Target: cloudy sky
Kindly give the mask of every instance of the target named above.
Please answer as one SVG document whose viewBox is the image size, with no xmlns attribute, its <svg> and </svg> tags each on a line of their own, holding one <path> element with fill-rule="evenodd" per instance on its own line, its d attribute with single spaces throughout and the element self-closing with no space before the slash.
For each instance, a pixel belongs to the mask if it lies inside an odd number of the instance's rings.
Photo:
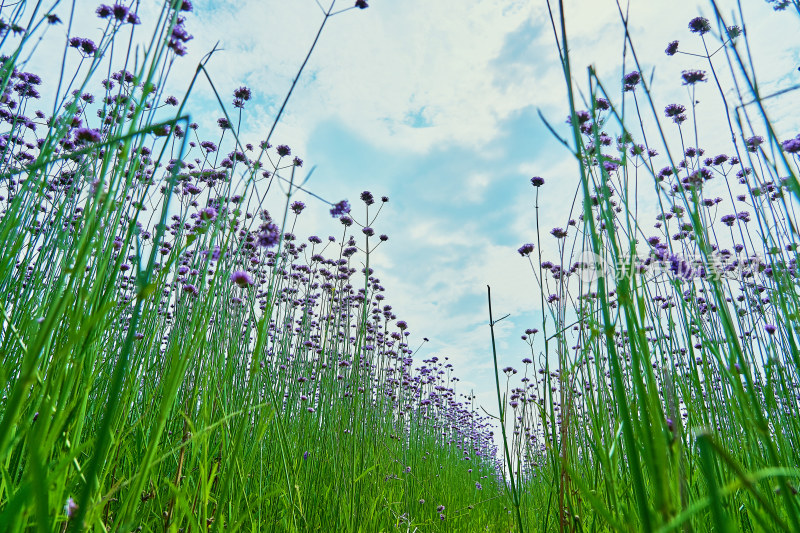
<svg viewBox="0 0 800 533">
<path fill-rule="evenodd" d="M 539 197 L 546 256 L 556 253 L 549 229 L 566 225 L 578 181 L 575 164 L 543 125 L 539 112 L 567 136 L 565 87 L 544 0 L 370 0 L 368 9 L 347 11 L 330 18 L 273 138 L 273 144 L 288 144 L 315 172 L 307 187 L 332 202 L 347 197 L 359 213 L 358 194 L 364 190 L 391 197 L 374 228 L 390 237 L 371 261 L 399 318 L 407 320 L 416 342 L 429 337 L 419 356 L 449 356 L 462 380 L 461 393 L 473 389 L 487 409 L 495 411 L 485 286 L 492 286 L 495 315 L 511 314 L 498 328 L 501 365 L 518 365 L 529 349 L 518 337 L 526 327 L 541 327 L 540 293 L 528 264 L 515 250 L 523 243 L 535 241 L 534 192 L 529 181 L 534 174 L 546 178 Z M 172 80 L 180 97 L 200 58 L 218 42 L 221 49 L 207 65 L 220 94 L 228 95 L 243 84 L 255 93 L 244 117 L 244 138 L 252 143 L 263 139 L 323 19 L 322 10 L 315 0 L 197 0 L 185 26 L 195 37 L 188 44 L 190 53 L 177 64 Z M 629 10 L 630 30 L 647 79 L 651 76 L 658 110 L 673 102 L 688 104 L 686 88 L 680 85 L 680 70 L 707 67 L 703 59 L 682 54 L 669 58 L 663 53 L 667 43 L 678 38 L 681 50 L 700 52 L 700 41 L 686 29 L 689 19 L 701 14 L 713 18 L 710 2 L 632 0 Z M 618 104 L 621 74 L 633 68 L 629 49 L 623 70 L 623 29 L 613 0 L 571 0 L 567 12 L 573 68 L 583 89 L 587 66 L 592 64 Z M 749 40 L 764 94 L 800 83 L 797 15 L 775 12 L 764 0 L 745 1 Z M 698 89 L 701 145 L 716 153 L 727 149 L 720 98 L 712 83 Z M 341 226 L 327 215 L 328 205 L 299 195 L 309 205 L 296 234 L 339 235 Z M 220 115 L 207 84 L 200 83 L 189 105 L 194 120 L 211 129 Z M 783 135 L 794 134 L 787 109 L 796 108 L 800 98 L 797 92 L 769 101 Z M 155 0 L 143 1 L 142 19 L 155 9 Z M 86 16 L 86 32 L 97 31 L 101 24 Z M 715 56 L 716 66 L 727 72 L 723 54 Z M 730 1 L 721 4 L 732 23 Z"/>
</svg>

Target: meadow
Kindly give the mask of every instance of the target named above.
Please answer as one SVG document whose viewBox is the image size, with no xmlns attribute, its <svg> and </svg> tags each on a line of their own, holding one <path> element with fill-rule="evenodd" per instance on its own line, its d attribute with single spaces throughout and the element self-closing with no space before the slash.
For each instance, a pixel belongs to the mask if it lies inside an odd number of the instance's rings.
<svg viewBox="0 0 800 533">
<path fill-rule="evenodd" d="M 570 64 L 569 21 L 558 4 L 548 4 L 556 54 L 563 68 L 566 124 L 546 123 L 579 173 L 576 200 L 558 228 L 537 216 L 554 178 L 529 175 L 535 239 L 517 250 L 541 289 L 541 322 L 519 334 L 531 352 L 514 367 L 499 365 L 493 327 L 502 320 L 487 294 L 487 358 L 495 364 L 497 405 L 478 406 L 445 353 L 423 357 L 406 321 L 395 315 L 370 256 L 390 238 L 374 229 L 391 199 L 365 189 L 357 199 L 326 201 L 307 188 L 308 165 L 272 135 L 318 41 L 314 41 L 264 139 L 242 139 L 242 118 L 253 98 L 251 87 L 220 95 L 203 59 L 180 98 L 164 91 L 173 68 L 192 44 L 191 1 L 168 0 L 144 36 L 137 3 L 98 4 L 94 15 L 106 29 L 98 40 L 73 33 L 73 6 L 23 1 L 0 5 L 0 520 L 1 531 L 661 531 L 800 531 L 800 381 L 797 203 L 800 198 L 800 139 L 776 131 L 768 110 L 773 94 L 760 93 L 741 9 L 733 21 L 711 2 L 714 18 L 688 18 L 680 40 L 664 44 L 666 54 L 678 63 L 686 53 L 705 60 L 704 70 L 685 70 L 675 84 L 686 88 L 686 100 L 661 105 L 619 6 L 623 77 L 610 82 Z M 695 90 L 701 84 L 716 88 L 728 127 L 711 145 L 730 139 L 726 153 L 706 153 L 698 135 Z M 210 84 L 218 101 L 217 129 L 207 131 L 192 120 L 192 93 L 197 84 Z M 295 235 L 296 220 L 309 210 L 324 210 L 342 224 L 337 235 Z M 333 16 L 355 16 L 374 5 L 323 3 L 318 37 Z M 28 72 L 32 55 L 62 55 L 61 71 Z M 40 48 L 41 35 L 55 27 L 68 34 L 59 51 Z M 800 18 L 798 1 L 771 1 L 762 7 Z M 658 204 L 655 211 L 638 207 L 646 188 Z M 284 198 L 280 211 L 264 209 L 265 197 Z M 545 240 L 557 243 L 557 257 L 544 257 Z"/>
</svg>

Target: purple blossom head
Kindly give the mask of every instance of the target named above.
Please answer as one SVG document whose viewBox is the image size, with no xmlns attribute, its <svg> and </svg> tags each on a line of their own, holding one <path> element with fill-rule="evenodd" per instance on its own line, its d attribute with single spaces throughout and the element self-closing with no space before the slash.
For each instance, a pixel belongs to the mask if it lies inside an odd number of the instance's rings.
<svg viewBox="0 0 800 533">
<path fill-rule="evenodd" d="M 262 223 L 262 229 L 257 240 L 259 246 L 267 248 L 277 245 L 280 240 L 280 230 L 277 225 L 271 222 Z"/>
<path fill-rule="evenodd" d="M 674 56 L 677 52 L 678 51 L 679 41 L 675 40 L 675 41 L 670 42 L 667 46 L 665 50 L 666 55 L 670 56 Z"/>
<path fill-rule="evenodd" d="M 705 71 L 701 70 L 683 70 L 681 76 L 683 80 L 683 85 L 694 85 L 695 83 L 707 81 Z"/>
<path fill-rule="evenodd" d="M 747 138 L 745 142 L 746 147 L 749 152 L 756 152 L 759 146 L 764 142 L 764 138 L 758 135 Z"/>
<path fill-rule="evenodd" d="M 343 200 L 335 204 L 334 204 L 330 211 L 331 216 L 335 218 L 339 217 L 346 214 L 350 212 L 351 208 L 349 203 L 347 200 Z"/>
<path fill-rule="evenodd" d="M 355 4 L 354 5 L 355 7 L 361 9 L 365 9 L 369 7 L 367 1 L 365 0 L 356 0 Z"/>
<path fill-rule="evenodd" d="M 304 203 L 300 201 L 296 201 L 291 204 L 291 208 L 293 212 L 297 215 L 299 215 L 305 208 L 306 207 Z"/>
<path fill-rule="evenodd" d="M 707 18 L 701 17 L 695 17 L 690 21 L 688 26 L 691 32 L 696 33 L 702 35 L 709 32 L 711 30 L 711 26 Z"/>
<path fill-rule="evenodd" d="M 246 271 L 238 270 L 231 273 L 230 280 L 241 288 L 245 288 L 254 284 L 254 280 L 252 276 Z"/>
<path fill-rule="evenodd" d="M 537 176 L 531 178 L 531 184 L 535 187 L 539 187 L 543 185 L 545 180 L 541 177 Z"/>
<path fill-rule="evenodd" d="M 641 76 L 640 72 L 636 71 L 632 71 L 624 76 L 623 80 L 624 84 L 624 90 L 629 91 L 633 90 L 635 86 L 639 84 L 641 80 Z"/>
<path fill-rule="evenodd" d="M 523 245 L 518 249 L 518 253 L 520 253 L 520 255 L 524 257 L 529 255 L 533 252 L 534 248 L 534 244 L 530 243 L 528 243 Z"/>
<path fill-rule="evenodd" d="M 784 151 L 788 153 L 800 153 L 800 134 L 796 137 L 782 142 L 781 144 Z"/>
<path fill-rule="evenodd" d="M 367 191 L 363 191 L 360 196 L 360 199 L 367 205 L 372 205 L 374 202 L 374 198 L 371 192 Z"/>
<path fill-rule="evenodd" d="M 775 325 L 770 324 L 766 324 L 764 327 L 765 330 L 768 334 L 773 335 L 777 332 L 777 329 Z"/>
<path fill-rule="evenodd" d="M 96 143 L 101 141 L 102 139 L 100 132 L 96 130 L 88 128 L 79 128 L 74 131 L 75 139 L 78 144 L 91 143 Z"/>
<path fill-rule="evenodd" d="M 562 239 L 566 237 L 567 237 L 567 232 L 565 229 L 558 227 L 552 229 L 550 233 L 555 237 L 558 239 Z"/>
<path fill-rule="evenodd" d="M 291 150 L 289 146 L 287 145 L 280 145 L 276 147 L 276 150 L 279 156 L 283 157 L 291 155 Z"/>
</svg>

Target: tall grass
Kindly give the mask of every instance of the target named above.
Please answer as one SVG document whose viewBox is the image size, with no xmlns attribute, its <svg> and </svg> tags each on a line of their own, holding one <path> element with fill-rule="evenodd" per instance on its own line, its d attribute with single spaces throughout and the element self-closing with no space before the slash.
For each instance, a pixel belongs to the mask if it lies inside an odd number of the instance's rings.
<svg viewBox="0 0 800 533">
<path fill-rule="evenodd" d="M 591 67 L 579 77 L 571 63 L 566 17 L 562 2 L 549 8 L 564 75 L 571 133 L 562 140 L 579 167 L 579 217 L 547 234 L 537 226 L 537 242 L 521 246 L 543 291 L 543 354 L 537 353 L 539 332 L 531 328 L 523 337 L 532 347 L 521 382 L 510 381 L 509 407 L 513 413 L 509 463 L 521 474 L 522 529 L 572 531 L 800 531 L 798 435 L 800 400 L 798 345 L 797 203 L 800 138 L 779 139 L 767 113 L 769 96 L 760 93 L 755 76 L 758 60 L 751 57 L 740 5 L 735 27 L 712 2 L 715 18 L 687 20 L 692 40 L 671 43 L 665 52 L 674 60 L 704 58 L 703 69 L 685 70 L 680 81 L 688 91 L 683 102 L 660 102 L 630 36 L 626 11 L 618 4 L 625 41 L 621 90 L 615 95 Z M 696 93 L 702 83 L 705 98 L 714 93 L 721 97 L 729 130 L 710 140 L 698 138 Z M 553 261 L 532 260 L 544 237 L 557 239 L 559 254 Z M 703 143 L 718 145 L 731 137 L 728 154 L 704 154 Z M 538 224 L 539 195 L 546 193 L 547 179 L 533 178 Z M 735 86 L 723 88 L 721 70 L 728 70 Z M 639 207 L 648 193 L 657 215 Z M 509 378 L 518 372 L 508 367 Z"/>
<path fill-rule="evenodd" d="M 369 262 L 371 252 L 389 238 L 371 229 L 386 202 L 365 191 L 353 213 L 347 200 L 327 205 L 302 187 L 303 163 L 287 145 L 272 146 L 271 135 L 304 68 L 302 64 L 268 135 L 254 146 L 240 138 L 244 111 L 254 94 L 246 86 L 236 90 L 231 105 L 218 96 L 205 56 L 182 99 L 165 94 L 169 74 L 190 43 L 191 3 L 179 0 L 165 2 L 151 36 L 140 37 L 137 5 L 98 6 L 96 14 L 107 29 L 96 42 L 71 32 L 77 4 L 57 12 L 24 1 L 2 9 L 2 118 L 5 125 L 0 141 L 0 344 L 2 396 L 0 418 L 0 531 L 360 531 L 436 529 L 448 532 L 497 526 L 510 518 L 502 500 L 491 424 L 477 412 L 470 391 L 461 391 L 447 358 L 430 357 L 415 366 L 408 325 L 396 317 Z M 62 72 L 28 73 L 22 69 L 43 31 L 63 20 L 67 31 Z M 210 83 L 220 105 L 219 133 L 205 132 L 190 120 L 191 92 L 198 83 Z M 340 235 L 302 239 L 292 234 L 301 211 L 321 206 L 343 222 Z M 330 18 L 351 10 L 331 3 L 323 11 L 317 39 Z M 282 211 L 272 215 L 264 207 L 268 195 L 286 195 Z M 58 86 L 51 102 L 38 93 L 42 86 Z M 80 58 L 76 72 L 66 69 L 70 57 Z M 51 114 L 35 109 L 52 105 Z"/>
</svg>

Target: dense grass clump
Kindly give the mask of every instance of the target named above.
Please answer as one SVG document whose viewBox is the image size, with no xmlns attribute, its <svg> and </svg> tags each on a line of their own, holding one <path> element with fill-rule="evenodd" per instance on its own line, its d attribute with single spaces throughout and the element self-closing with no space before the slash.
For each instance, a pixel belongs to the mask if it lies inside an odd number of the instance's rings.
<svg viewBox="0 0 800 533">
<path fill-rule="evenodd" d="M 740 10 L 735 26 L 713 4 L 715 19 L 697 17 L 688 22 L 688 39 L 665 44 L 672 61 L 687 61 L 679 82 L 687 92 L 679 102 L 660 101 L 630 37 L 624 8 L 619 10 L 626 36 L 622 83 L 605 85 L 591 66 L 586 73 L 589 85 L 579 92 L 570 60 L 567 26 L 562 10 L 550 11 L 568 91 L 570 135 L 561 140 L 575 158 L 581 174 L 573 212 L 566 214 L 563 227 L 537 230 L 537 240 L 518 249 L 529 261 L 542 290 L 542 326 L 524 332 L 532 356 L 523 360 L 524 373 L 509 367 L 506 406 L 512 431 L 505 461 L 517 476 L 513 497 L 519 529 L 593 531 L 800 531 L 800 457 L 798 453 L 800 394 L 798 219 L 800 138 L 777 133 L 767 113 L 769 95 L 759 93 Z M 713 138 L 700 138 L 696 110 L 714 95 L 723 100 L 721 123 L 730 126 Z M 548 187 L 548 179 L 533 177 L 536 213 Z M 558 255 L 549 261 L 542 259 L 543 239 L 555 239 Z M 725 69 L 734 86 L 722 86 Z"/>
<path fill-rule="evenodd" d="M 271 133 L 254 145 L 239 138 L 243 112 L 253 95 L 247 86 L 235 90 L 231 108 L 220 101 L 219 133 L 205 133 L 187 114 L 194 84 L 209 80 L 205 57 L 182 100 L 164 93 L 173 64 L 186 54 L 192 4 L 178 0 L 165 3 L 144 56 L 135 54 L 141 20 L 133 5 L 98 6 L 96 16 L 108 26 L 98 40 L 69 34 L 62 53 L 79 59 L 76 72 L 27 72 L 24 66 L 40 35 L 55 23 L 72 27 L 72 12 L 44 12 L 41 4 L 2 7 L 0 179 L 0 345 L 2 396 L 0 403 L 0 528 L 4 531 L 200 531 L 373 531 L 424 526 L 456 531 L 499 524 L 509 515 L 502 502 L 491 426 L 457 385 L 448 358 L 431 357 L 415 365 L 407 323 L 396 318 L 368 261 L 373 249 L 388 239 L 371 228 L 387 199 L 363 192 L 356 210 L 346 200 L 323 207 L 343 223 L 340 235 L 302 238 L 293 235 L 296 220 L 308 207 L 297 198 L 303 162 L 287 145 L 272 146 Z M 275 215 L 264 208 L 265 197 L 285 194 L 285 207 Z M 323 15 L 320 31 L 336 11 L 333 2 Z M 56 91 L 52 101 L 39 94 L 44 86 Z"/>
</svg>

